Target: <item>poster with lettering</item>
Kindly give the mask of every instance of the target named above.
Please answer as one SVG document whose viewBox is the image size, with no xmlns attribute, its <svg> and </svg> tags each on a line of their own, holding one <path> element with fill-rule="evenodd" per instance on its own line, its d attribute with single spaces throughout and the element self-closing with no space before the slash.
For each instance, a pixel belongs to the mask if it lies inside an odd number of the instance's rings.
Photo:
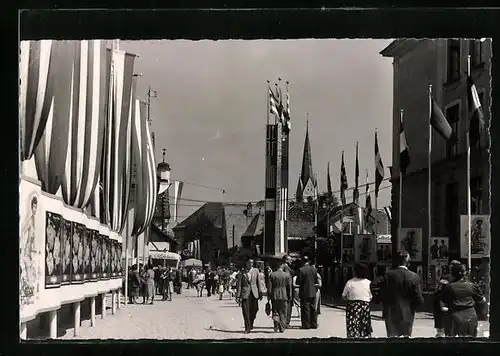
<svg viewBox="0 0 500 356">
<path fill-rule="evenodd" d="M 83 277 L 84 281 L 89 281 L 91 276 L 91 267 L 90 262 L 91 250 L 90 252 L 91 246 L 91 229 L 86 228 L 85 226 L 83 233 L 82 239 L 83 245 Z"/>
<path fill-rule="evenodd" d="M 105 246 L 104 245 L 105 236 L 103 234 L 99 234 L 98 237 L 97 243 L 96 264 L 96 268 L 98 276 L 99 279 L 103 279 L 105 277 L 104 274 L 105 274 L 104 267 L 104 262 L 103 264 Z"/>
<path fill-rule="evenodd" d="M 71 280 L 72 250 L 72 244 L 71 246 L 72 238 L 71 239 L 73 223 L 67 220 L 63 220 L 62 236 L 61 241 L 61 249 L 62 271 L 61 284 L 65 285 L 69 284 Z"/>
<path fill-rule="evenodd" d="M 83 258 L 84 254 L 83 239 L 86 232 L 86 228 L 83 224 L 77 223 L 73 223 L 72 234 L 72 259 L 71 282 L 73 284 L 78 284 L 84 282 L 84 265 Z"/>
<path fill-rule="evenodd" d="M 103 236 L 102 243 L 102 279 L 109 279 L 110 277 L 110 240 L 108 236 Z"/>
<path fill-rule="evenodd" d="M 422 228 L 400 228 L 398 236 L 398 249 L 402 251 L 406 251 L 410 256 L 410 260 L 413 262 L 422 262 Z"/>
<path fill-rule="evenodd" d="M 490 233 L 490 217 L 487 215 L 471 215 L 471 225 L 470 229 L 471 233 L 471 258 L 481 258 L 490 255 L 490 242 L 491 238 Z M 469 235 L 468 222 L 468 215 L 461 215 L 461 258 L 468 258 Z"/>
<path fill-rule="evenodd" d="M 90 276 L 90 281 L 97 281 L 99 277 L 100 271 L 100 264 L 98 260 L 100 255 L 98 251 L 98 246 L 99 232 L 96 230 L 90 230 L 90 271 L 91 269 Z"/>
<path fill-rule="evenodd" d="M 46 214 L 45 249 L 45 287 L 50 288 L 59 287 L 61 283 L 61 230 L 63 219 L 61 215 L 47 211 Z"/>
<path fill-rule="evenodd" d="M 115 240 L 111 240 L 111 245 L 110 249 L 111 255 L 111 277 L 117 277 L 117 246 L 118 242 Z"/>
<path fill-rule="evenodd" d="M 122 277 L 123 275 L 123 263 L 122 254 L 123 252 L 122 245 L 123 247 L 122 243 L 118 243 L 117 249 L 118 253 L 117 252 L 118 258 L 118 276 Z"/>
<path fill-rule="evenodd" d="M 377 239 L 376 235 L 370 234 L 360 234 L 355 236 L 355 261 L 365 263 L 377 263 Z"/>
</svg>

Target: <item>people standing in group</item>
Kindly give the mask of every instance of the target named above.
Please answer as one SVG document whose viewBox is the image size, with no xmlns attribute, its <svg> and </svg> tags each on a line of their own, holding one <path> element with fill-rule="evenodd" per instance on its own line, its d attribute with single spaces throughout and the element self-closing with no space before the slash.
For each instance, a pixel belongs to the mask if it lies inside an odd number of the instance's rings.
<svg viewBox="0 0 500 356">
<path fill-rule="evenodd" d="M 155 293 L 157 294 L 161 294 L 161 284 L 160 286 L 162 267 L 159 265 L 158 264 L 156 268 L 154 268 L 154 272 L 155 276 L 154 275 L 155 289 Z"/>
<path fill-rule="evenodd" d="M 205 276 L 205 286 L 207 290 L 207 297 L 209 297 L 212 295 L 215 282 L 215 274 L 212 270 L 210 266 L 209 265 L 206 269 Z"/>
<path fill-rule="evenodd" d="M 136 264 L 131 267 L 131 273 L 129 274 L 129 278 L 128 285 L 129 289 L 128 293 L 130 300 L 131 304 L 136 304 L 137 302 L 137 296 L 138 298 L 140 294 L 140 290 L 142 283 L 142 281 L 139 273 L 137 264 Z"/>
<path fill-rule="evenodd" d="M 420 279 L 418 275 L 407 268 L 411 256 L 405 251 L 401 251 L 396 256 L 397 267 L 387 271 L 379 283 L 380 294 L 383 307 L 383 316 L 385 320 L 386 329 L 388 337 L 411 337 L 415 316 L 416 308 L 424 303 Z"/>
<path fill-rule="evenodd" d="M 479 318 L 477 313 L 476 308 L 481 311 L 485 310 L 486 300 L 478 285 L 466 279 L 466 269 L 464 265 L 457 261 L 453 261 L 450 265 L 451 281 L 443 287 L 439 296 L 441 310 L 444 314 L 445 322 L 445 332 L 446 336 L 461 336 L 476 337 L 477 335 Z M 486 315 L 480 315 L 480 319 L 485 320 L 487 319 Z"/>
<path fill-rule="evenodd" d="M 156 292 L 155 294 L 155 280 L 154 282 L 155 274 L 153 268 L 153 266 L 149 264 L 145 266 L 146 273 L 145 271 L 145 292 L 143 304 L 145 304 L 147 300 L 151 299 L 151 302 L 148 304 L 153 304 Z"/>
<path fill-rule="evenodd" d="M 202 297 L 203 293 L 203 289 L 205 288 L 205 272 L 204 274 L 202 270 L 200 273 L 197 273 L 193 282 L 197 292 L 197 296 L 200 297 Z"/>
<path fill-rule="evenodd" d="M 301 315 L 302 329 L 317 329 L 318 325 L 316 309 L 315 303 L 316 299 L 316 293 L 318 286 L 317 271 L 315 267 L 311 265 L 308 257 L 304 255 L 304 265 L 300 268 L 297 280 L 297 284 L 299 285 L 299 295 L 301 307 Z"/>
<path fill-rule="evenodd" d="M 289 274 L 292 281 L 295 275 L 294 271 L 292 268 L 292 260 L 291 256 L 287 254 L 287 255 L 283 256 L 282 263 L 283 270 L 284 272 Z M 286 324 L 288 328 L 290 325 L 292 312 L 293 304 L 293 293 L 290 300 L 288 300 L 287 307 L 287 315 Z"/>
<path fill-rule="evenodd" d="M 368 278 L 368 268 L 364 265 L 360 264 L 356 264 L 354 272 L 354 277 L 346 282 L 342 296 L 344 300 L 347 300 L 346 315 L 346 329 L 348 338 L 361 338 L 370 337 L 372 333 L 371 314 L 371 310 L 370 303 L 372 299 L 371 286 L 371 282 Z"/>
<path fill-rule="evenodd" d="M 259 270 L 253 267 L 253 260 L 251 259 L 246 261 L 245 267 L 240 276 L 236 298 L 239 304 L 241 304 L 243 317 L 245 326 L 245 333 L 250 333 L 254 326 L 254 322 L 259 308 L 258 303 L 262 298 L 262 293 L 260 289 L 259 276 Z"/>
<path fill-rule="evenodd" d="M 141 294 L 143 298 L 142 304 L 145 304 L 146 302 L 147 290 L 147 282 L 148 278 L 147 271 L 147 265 L 140 264 L 140 268 L 141 286 Z"/>
<path fill-rule="evenodd" d="M 171 301 L 172 299 L 172 293 L 171 286 L 172 276 L 171 272 L 170 267 L 167 267 L 163 272 L 161 276 L 163 286 L 163 290 L 162 292 L 163 296 L 162 301 Z"/>
<path fill-rule="evenodd" d="M 441 297 L 442 291 L 445 285 L 449 283 L 449 277 L 445 276 L 440 278 L 438 286 L 433 294 L 433 308 L 434 326 L 436 330 L 436 337 L 442 337 L 446 336 L 445 327 L 444 313 L 441 309 Z"/>
<path fill-rule="evenodd" d="M 267 296 L 272 305 L 272 316 L 274 327 L 274 331 L 282 333 L 287 327 L 287 320 L 288 302 L 293 298 L 292 283 L 292 279 L 289 273 L 287 273 L 283 270 L 284 264 L 279 264 L 275 271 L 271 273 L 269 277 L 268 292 Z"/>
<path fill-rule="evenodd" d="M 188 289 L 194 287 L 194 282 L 196 275 L 197 272 L 195 268 L 191 268 L 189 272 L 188 273 Z"/>
</svg>

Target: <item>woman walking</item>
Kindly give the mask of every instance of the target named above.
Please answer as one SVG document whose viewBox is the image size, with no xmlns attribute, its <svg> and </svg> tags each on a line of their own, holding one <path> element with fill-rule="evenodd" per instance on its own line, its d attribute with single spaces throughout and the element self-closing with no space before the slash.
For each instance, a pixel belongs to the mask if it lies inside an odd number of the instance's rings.
<svg viewBox="0 0 500 356">
<path fill-rule="evenodd" d="M 372 332 L 370 303 L 372 299 L 372 294 L 370 289 L 371 281 L 367 278 L 368 274 L 368 268 L 360 264 L 355 265 L 354 278 L 347 281 L 342 295 L 343 299 L 347 300 L 346 317 L 347 338 L 360 338 L 371 337 Z"/>
<path fill-rule="evenodd" d="M 440 301 L 441 311 L 445 314 L 446 336 L 461 336 L 476 337 L 478 329 L 478 316 L 475 308 L 482 310 L 486 301 L 478 285 L 465 279 L 466 269 L 464 265 L 457 261 L 452 261 L 450 265 L 451 278 L 451 282 L 444 286 L 440 295 Z"/>
<path fill-rule="evenodd" d="M 433 306 L 434 326 L 436 330 L 436 337 L 443 337 L 446 335 L 445 331 L 445 327 L 444 314 L 441 309 L 441 296 L 444 286 L 448 284 L 449 282 L 447 278 L 444 277 L 440 279 L 439 284 L 433 296 L 434 297 L 433 301 L 434 301 Z"/>
<path fill-rule="evenodd" d="M 146 269 L 145 278 L 145 301 L 149 300 L 150 297 L 152 301 L 148 304 L 152 304 L 154 303 L 155 293 L 155 280 L 154 282 L 155 274 L 152 265 L 147 265 Z"/>
</svg>

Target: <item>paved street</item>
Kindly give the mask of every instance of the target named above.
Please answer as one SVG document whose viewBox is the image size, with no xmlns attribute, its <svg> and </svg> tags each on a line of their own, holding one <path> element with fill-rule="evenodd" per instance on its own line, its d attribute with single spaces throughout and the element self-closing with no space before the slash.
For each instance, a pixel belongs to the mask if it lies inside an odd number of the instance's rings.
<svg viewBox="0 0 500 356">
<path fill-rule="evenodd" d="M 230 300 L 228 296 L 222 301 L 217 297 L 206 298 L 197 298 L 194 290 L 184 290 L 182 295 L 174 295 L 172 302 L 164 302 L 158 301 L 153 305 L 129 305 L 118 310 L 115 315 L 108 315 L 103 321 L 97 316 L 96 324 L 93 328 L 89 326 L 89 321 L 83 321 L 79 337 L 73 337 L 73 329 L 68 329 L 62 339 L 217 339 L 252 338 L 311 338 L 346 337 L 344 311 L 337 308 L 322 306 L 322 313 L 319 317 L 319 328 L 315 330 L 300 330 L 300 320 L 297 316 L 297 310 L 293 311 L 292 328 L 281 334 L 273 333 L 272 320 L 264 313 L 265 301 L 260 302 L 260 309 L 256 319 L 254 331 L 250 334 L 243 334 L 243 322 L 240 309 L 234 300 Z M 433 320 L 427 315 L 418 315 L 413 332 L 415 337 L 434 337 Z M 374 332 L 374 337 L 386 337 L 384 322 L 375 316 L 372 321 Z"/>
</svg>

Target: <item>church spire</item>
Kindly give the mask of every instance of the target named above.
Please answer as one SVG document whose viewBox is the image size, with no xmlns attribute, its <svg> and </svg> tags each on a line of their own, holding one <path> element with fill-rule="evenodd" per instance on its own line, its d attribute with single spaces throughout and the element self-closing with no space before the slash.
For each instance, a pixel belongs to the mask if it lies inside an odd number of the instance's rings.
<svg viewBox="0 0 500 356">
<path fill-rule="evenodd" d="M 301 201 L 305 200 L 309 197 L 315 197 L 315 191 L 316 183 L 312 167 L 311 149 L 310 144 L 308 129 L 308 123 L 309 113 L 307 113 L 306 128 L 306 133 L 304 145 L 302 165 L 301 173 L 298 184 L 297 189 L 297 201 Z"/>
</svg>

